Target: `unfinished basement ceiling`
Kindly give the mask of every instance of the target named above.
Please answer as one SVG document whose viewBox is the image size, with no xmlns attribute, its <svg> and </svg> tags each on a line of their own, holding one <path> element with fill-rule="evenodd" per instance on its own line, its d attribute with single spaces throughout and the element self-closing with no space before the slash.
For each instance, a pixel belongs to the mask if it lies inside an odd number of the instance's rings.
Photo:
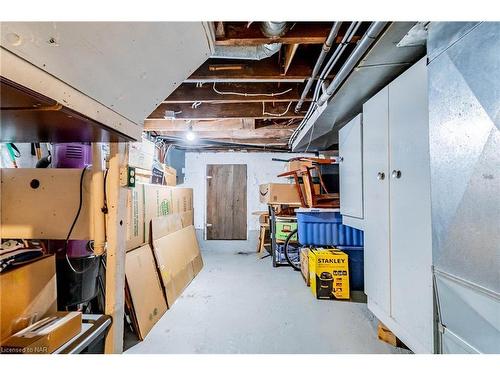
<svg viewBox="0 0 500 375">
<path fill-rule="evenodd" d="M 315 63 L 335 22 L 214 22 L 212 26 L 215 37 L 215 53 L 195 71 L 149 115 L 145 122 L 145 129 L 155 135 L 164 137 L 169 142 L 180 144 L 186 147 L 196 147 L 203 143 L 203 148 L 229 148 L 250 146 L 289 150 L 289 139 L 301 122 L 311 104 L 312 90 L 308 92 L 299 111 L 295 111 L 307 81 L 311 76 Z M 346 51 L 327 79 L 333 79 L 338 68 L 353 49 L 370 25 L 370 22 L 361 22 L 346 46 Z M 351 26 L 351 22 L 343 22 L 338 30 L 333 46 L 340 44 L 344 36 Z M 190 129 L 197 134 L 198 141 L 195 146 L 184 141 L 184 134 Z"/>
<path fill-rule="evenodd" d="M 363 110 L 361 105 L 391 81 L 425 55 L 426 48 L 425 43 L 426 30 L 424 30 L 426 23 L 420 22 L 393 22 L 388 25 L 371 47 L 356 65 L 347 78 L 326 104 L 317 109 L 309 121 L 303 124 L 303 128 L 294 139 L 292 145 L 293 151 L 310 151 L 330 149 L 337 149 L 338 139 L 338 131 L 353 118 Z"/>
<path fill-rule="evenodd" d="M 181 85 L 157 107 L 145 121 L 145 130 L 162 137 L 168 142 L 179 144 L 187 148 L 232 148 L 265 147 L 277 150 L 310 151 L 336 149 L 339 129 L 361 111 L 362 103 L 425 54 L 425 23 L 419 22 L 362 22 L 213 22 L 214 54 L 183 81 Z M 332 96 L 323 106 L 315 105 L 314 94 L 317 86 L 321 95 L 337 76 L 359 45 L 370 29 L 378 27 L 379 32 L 369 43 L 368 49 L 359 56 L 359 60 L 342 80 Z M 334 38 L 324 60 L 315 71 L 315 66 L 330 33 Z M 184 136 L 189 129 L 195 132 L 198 138 L 197 144 L 185 142 Z M 331 61 L 331 68 L 322 76 L 323 70 Z M 333 55 L 337 49 L 342 50 L 334 60 Z M 309 80 L 310 88 L 303 93 Z M 298 109 L 300 97 L 304 99 Z"/>
</svg>

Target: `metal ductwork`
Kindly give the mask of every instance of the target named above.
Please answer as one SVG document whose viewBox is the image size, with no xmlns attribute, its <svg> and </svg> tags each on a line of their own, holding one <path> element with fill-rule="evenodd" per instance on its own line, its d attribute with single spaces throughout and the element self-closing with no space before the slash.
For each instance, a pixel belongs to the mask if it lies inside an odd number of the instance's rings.
<svg viewBox="0 0 500 375">
<path fill-rule="evenodd" d="M 284 35 L 286 32 L 288 28 L 287 22 L 269 21 L 265 21 L 267 22 L 261 22 L 260 27 L 261 30 L 264 35 L 269 38 L 278 38 Z"/>
<path fill-rule="evenodd" d="M 272 56 L 278 52 L 281 48 L 281 43 L 271 43 L 262 45 L 252 46 L 215 46 L 214 51 L 213 58 L 239 59 L 248 60 L 261 60 Z M 260 23 L 260 28 L 264 36 L 273 39 L 277 39 L 285 34 L 288 28 L 287 22 L 268 21 Z"/>
<path fill-rule="evenodd" d="M 274 43 L 270 44 L 266 44 L 254 46 L 215 46 L 214 53 L 212 56 L 214 58 L 237 59 L 252 60 L 261 60 L 272 56 L 278 52 L 281 47 L 281 43 Z"/>
<path fill-rule="evenodd" d="M 379 36 L 365 52 L 333 93 L 332 97 L 320 107 L 316 107 L 310 117 L 293 137 L 290 145 L 293 151 L 298 152 L 306 150 L 325 150 L 335 145 L 338 141 L 338 130 L 354 117 L 362 111 L 362 104 L 419 59 L 425 55 L 426 50 L 425 46 L 418 45 L 403 47 L 396 46 L 416 23 L 412 22 L 392 22 L 385 27 Z M 321 91 L 326 92 L 326 88 Z"/>
</svg>

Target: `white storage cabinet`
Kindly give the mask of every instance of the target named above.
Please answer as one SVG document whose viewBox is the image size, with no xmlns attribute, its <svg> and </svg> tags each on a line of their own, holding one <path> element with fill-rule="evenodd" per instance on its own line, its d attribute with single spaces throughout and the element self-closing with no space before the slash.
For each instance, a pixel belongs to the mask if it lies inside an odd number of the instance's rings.
<svg viewBox="0 0 500 375">
<path fill-rule="evenodd" d="M 428 126 L 427 75 L 426 58 L 423 58 L 363 105 L 363 179 L 364 183 L 365 283 L 369 309 L 407 345 L 415 352 L 430 353 L 434 351 L 433 312 L 431 220 Z"/>
</svg>

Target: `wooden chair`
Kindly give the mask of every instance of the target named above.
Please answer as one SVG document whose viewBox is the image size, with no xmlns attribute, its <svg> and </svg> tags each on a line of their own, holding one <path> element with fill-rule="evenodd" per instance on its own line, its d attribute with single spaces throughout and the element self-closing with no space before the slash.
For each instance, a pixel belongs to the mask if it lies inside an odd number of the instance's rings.
<svg viewBox="0 0 500 375">
<path fill-rule="evenodd" d="M 320 170 L 319 165 L 333 164 L 338 161 L 335 159 L 305 158 L 296 158 L 297 160 L 304 161 L 312 161 L 312 167 L 308 166 L 303 166 L 302 168 L 282 173 L 277 176 L 280 177 L 293 177 L 298 190 L 302 206 L 312 208 L 340 208 L 340 199 L 339 194 L 334 193 L 334 194 L 329 193 L 324 183 Z M 313 177 L 311 171 L 315 170 L 321 187 L 325 193 L 318 192 L 313 181 Z M 302 179 L 302 184 L 300 184 L 300 176 Z"/>
</svg>

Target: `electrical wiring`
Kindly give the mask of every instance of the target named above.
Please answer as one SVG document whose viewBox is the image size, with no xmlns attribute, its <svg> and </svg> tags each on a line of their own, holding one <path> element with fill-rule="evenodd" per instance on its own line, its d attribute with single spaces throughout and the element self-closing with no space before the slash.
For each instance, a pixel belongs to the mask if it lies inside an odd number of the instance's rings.
<svg viewBox="0 0 500 375">
<path fill-rule="evenodd" d="M 72 271 L 77 274 L 81 274 L 85 273 L 88 269 L 82 270 L 83 271 L 78 271 L 74 268 L 69 259 L 67 252 L 67 248 L 69 239 L 75 226 L 81 212 L 82 207 L 83 203 L 83 181 L 85 173 L 88 167 L 84 167 L 81 174 L 80 179 L 79 200 L 79 204 L 77 212 L 74 219 L 67 236 L 65 241 L 64 248 L 65 257 L 68 264 Z"/>
<path fill-rule="evenodd" d="M 274 113 L 270 113 L 265 111 L 265 104 L 266 103 L 262 102 L 262 114 L 265 115 L 277 117 L 281 117 L 285 115 L 289 110 L 291 106 L 292 102 L 293 101 L 290 101 L 285 111 L 281 113 L 278 114 Z"/>
<path fill-rule="evenodd" d="M 264 96 L 273 97 L 283 95 L 293 90 L 291 88 L 281 92 L 273 93 L 247 93 L 237 92 L 221 91 L 216 88 L 216 84 L 214 81 L 213 85 L 213 89 L 217 94 L 222 95 L 233 95 L 244 96 L 248 97 L 248 96 L 252 97 L 257 96 Z"/>
</svg>

